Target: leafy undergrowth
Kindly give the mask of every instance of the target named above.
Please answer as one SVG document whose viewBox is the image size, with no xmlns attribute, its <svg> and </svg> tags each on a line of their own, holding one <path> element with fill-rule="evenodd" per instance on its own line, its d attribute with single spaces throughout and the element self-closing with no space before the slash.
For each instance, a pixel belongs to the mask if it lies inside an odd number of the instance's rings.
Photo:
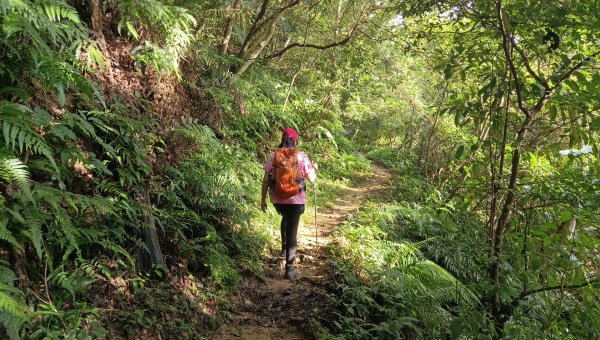
<svg viewBox="0 0 600 340">
<path fill-rule="evenodd" d="M 265 255 L 275 252 L 276 213 L 261 214 L 258 208 L 262 163 L 277 144 L 282 128 L 292 126 L 300 132 L 300 145 L 320 167 L 317 204 L 323 208 L 371 170 L 355 145 L 369 151 L 368 156 L 398 173 L 391 189 L 346 224 L 338 233 L 339 247 L 335 252 L 339 280 L 337 324 L 320 325 L 336 336 L 345 337 L 598 338 L 600 329 L 599 282 L 598 95 L 597 57 L 594 12 L 586 2 L 567 9 L 561 1 L 534 10 L 518 2 L 411 5 L 371 2 L 356 4 L 362 13 L 358 22 L 353 5 L 343 10 L 333 2 L 292 2 L 284 8 L 268 1 L 259 6 L 243 1 L 199 2 L 144 0 L 63 1 L 2 0 L 0 46 L 0 338 L 153 338 L 198 337 L 228 315 L 227 299 L 247 275 L 260 275 Z M 540 26 L 563 21 L 566 9 L 577 20 L 548 35 L 561 48 L 540 54 Z M 503 11 L 510 22 L 531 21 L 540 25 L 520 25 L 504 31 L 504 42 L 513 42 L 518 54 L 503 53 L 495 15 L 503 25 Z M 398 49 L 398 33 L 420 51 Z M 479 303 L 473 305 L 469 292 L 476 294 Z"/>
<path fill-rule="evenodd" d="M 274 236 L 279 234 L 274 211 L 264 214 L 259 211 L 262 163 L 275 145 L 283 126 L 294 126 L 301 132 L 303 147 L 319 165 L 319 205 L 326 205 L 334 196 L 331 192 L 347 183 L 357 171 L 368 172 L 368 165 L 348 141 L 338 118 L 321 123 L 322 110 L 304 106 L 304 98 L 290 97 L 290 111 L 280 109 L 286 94 L 272 89 L 288 79 L 274 72 L 260 71 L 225 88 L 219 74 L 208 74 L 190 64 L 187 75 L 204 79 L 202 88 L 182 79 L 162 73 L 166 60 L 175 58 L 153 45 L 132 51 L 135 40 L 119 36 L 110 28 L 126 26 L 131 35 L 135 30 L 125 11 L 141 11 L 151 25 L 166 20 L 181 26 L 185 36 L 191 20 L 184 10 L 156 1 L 132 4 L 106 26 L 106 38 L 112 49 L 105 56 L 112 69 L 94 68 L 94 59 L 81 66 L 80 45 L 91 45 L 89 52 L 101 59 L 76 11 L 63 1 L 50 4 L 23 5 L 8 3 L 3 13 L 32 29 L 3 34 L 2 49 L 26 52 L 1 55 L 0 73 L 11 86 L 3 86 L 0 98 L 0 305 L 0 337 L 21 338 L 95 337 L 118 338 L 201 336 L 228 315 L 228 297 L 235 292 L 244 275 L 261 274 L 263 258 L 274 250 Z M 146 65 L 142 76 L 138 68 L 129 67 L 136 61 Z M 246 105 L 252 111 L 242 115 L 234 107 Z M 170 92 L 160 91 L 147 82 L 151 79 Z M 206 107 L 206 116 L 200 115 L 193 106 Z M 62 47 L 40 49 L 36 43 Z M 255 81 L 254 75 L 269 78 L 266 82 Z M 168 53 L 182 53 L 181 46 L 176 46 Z M 151 37 L 160 44 L 162 32 Z M 156 93 L 154 101 L 141 93 Z M 200 102 L 198 93 L 209 96 Z M 174 62 L 165 67 L 173 72 Z"/>
<path fill-rule="evenodd" d="M 338 310 L 332 323 L 320 326 L 324 337 L 365 339 L 369 338 L 395 339 L 400 338 L 496 338 L 497 330 L 488 309 L 486 297 L 497 288 L 503 301 L 516 301 L 514 313 L 503 329 L 508 338 L 522 338 L 528 333 L 541 337 L 563 335 L 567 338 L 578 339 L 596 333 L 598 310 L 589 304 L 598 295 L 591 284 L 575 294 L 558 293 L 546 288 L 534 288 L 524 294 L 521 280 L 533 281 L 505 262 L 506 280 L 498 287 L 494 287 L 487 278 L 490 259 L 484 256 L 489 250 L 486 244 L 487 236 L 481 226 L 481 216 L 455 201 L 448 200 L 445 193 L 440 193 L 432 183 L 417 172 L 415 166 L 402 160 L 402 153 L 397 150 L 376 150 L 369 153 L 374 160 L 401 172 L 391 181 L 389 191 L 361 209 L 359 213 L 340 228 L 335 236 L 337 240 L 330 248 L 336 268 L 337 289 L 333 292 Z M 551 306 L 560 297 L 565 300 L 562 306 L 569 313 L 569 317 L 558 316 Z M 547 328 L 548 320 L 554 316 L 561 326 Z M 515 254 L 521 254 L 522 244 L 515 238 Z M 581 302 L 589 313 L 580 313 L 576 306 Z M 582 232 L 579 242 L 585 242 L 587 236 Z M 539 268 L 540 260 L 531 263 Z M 587 320 L 583 325 L 575 320 Z"/>
<path fill-rule="evenodd" d="M 246 149 L 221 143 L 211 130 L 194 122 L 188 122 L 172 133 L 178 136 L 179 142 L 200 145 L 201 149 L 182 155 L 179 163 L 165 168 L 162 176 L 150 181 L 155 204 L 152 210 L 165 259 L 165 267 L 157 266 L 147 275 L 139 271 L 146 247 L 140 240 L 143 234 L 139 228 L 127 229 L 127 223 L 143 222 L 143 210 L 115 184 L 103 184 L 104 190 L 117 197 L 104 207 L 111 213 L 95 222 L 113 223 L 111 243 L 104 239 L 108 232 L 101 229 L 80 230 L 69 253 L 55 250 L 57 259 L 47 258 L 40 277 L 29 276 L 29 281 L 33 286 L 36 279 L 41 285 L 25 292 L 10 287 L 17 276 L 4 262 L 0 263 L 6 282 L 5 291 L 10 297 L 8 308 L 15 313 L 5 320 L 13 337 L 20 335 L 35 338 L 54 337 L 66 335 L 83 338 L 89 337 L 134 338 L 149 336 L 168 338 L 176 336 L 196 338 L 217 326 L 228 313 L 227 298 L 235 292 L 244 275 L 261 274 L 264 257 L 273 251 L 277 227 L 273 210 L 265 214 L 258 212 L 259 191 L 262 168 Z M 336 196 L 332 192 L 345 185 L 358 168 L 364 171 L 367 162 L 357 154 L 352 158 L 358 166 L 342 169 L 330 168 L 320 174 L 319 205 L 325 205 Z M 83 196 L 74 196 L 72 205 L 104 203 L 101 197 L 85 200 Z M 62 217 L 73 224 L 80 223 L 74 210 L 58 210 Z M 335 179 L 330 175 L 337 173 L 339 178 Z M 89 243 L 82 241 L 87 237 L 91 239 Z M 32 300 L 25 305 L 25 297 Z"/>
<path fill-rule="evenodd" d="M 471 216 L 465 216 L 462 223 L 455 223 L 450 216 L 437 208 L 442 206 L 439 195 L 431 184 L 415 172 L 411 162 L 404 159 L 398 150 L 378 149 L 368 153 L 369 157 L 398 173 L 390 182 L 390 186 L 375 197 L 354 216 L 340 227 L 335 234 L 335 241 L 329 248 L 335 265 L 337 286 L 333 294 L 338 307 L 333 322 L 322 329 L 324 337 L 361 339 L 368 338 L 394 339 L 399 338 L 434 338 L 457 334 L 471 327 L 479 331 L 485 318 L 466 320 L 460 315 L 477 315 L 479 301 L 477 290 L 471 285 L 477 282 L 482 270 L 481 263 L 473 263 L 475 252 L 480 251 L 473 240 L 460 240 L 461 230 L 471 229 L 476 220 Z M 449 239 L 448 235 L 457 235 L 457 240 Z"/>
<path fill-rule="evenodd" d="M 359 338 L 438 337 L 444 335 L 447 325 L 453 321 L 452 313 L 459 309 L 470 309 L 477 304 L 477 298 L 474 292 L 460 282 L 457 278 L 424 255 L 422 249 L 426 247 L 428 241 L 412 242 L 404 240 L 396 234 L 399 227 L 397 216 L 404 207 L 400 205 L 372 203 L 363 208 L 355 217 L 341 226 L 336 233 L 336 241 L 331 247 L 338 282 L 335 294 L 338 308 L 332 330 L 335 335 L 344 338 Z"/>
</svg>

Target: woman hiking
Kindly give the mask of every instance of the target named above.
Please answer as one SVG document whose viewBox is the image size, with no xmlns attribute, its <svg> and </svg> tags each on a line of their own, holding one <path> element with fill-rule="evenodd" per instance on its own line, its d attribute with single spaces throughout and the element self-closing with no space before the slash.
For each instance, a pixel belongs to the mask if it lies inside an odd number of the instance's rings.
<svg viewBox="0 0 600 340">
<path fill-rule="evenodd" d="M 307 179 L 313 184 L 316 179 L 315 168 L 305 153 L 297 149 L 298 143 L 298 133 L 292 128 L 287 128 L 283 130 L 281 141 L 277 150 L 271 153 L 263 168 L 265 172 L 262 185 L 261 211 L 265 212 L 267 208 L 266 195 L 268 190 L 270 199 L 276 210 L 282 216 L 281 227 L 281 234 L 282 250 L 280 256 L 285 256 L 285 278 L 294 279 L 299 275 L 299 271 L 293 266 L 297 245 L 297 235 L 300 216 L 305 211 L 306 195 L 306 189 L 305 180 Z"/>
</svg>

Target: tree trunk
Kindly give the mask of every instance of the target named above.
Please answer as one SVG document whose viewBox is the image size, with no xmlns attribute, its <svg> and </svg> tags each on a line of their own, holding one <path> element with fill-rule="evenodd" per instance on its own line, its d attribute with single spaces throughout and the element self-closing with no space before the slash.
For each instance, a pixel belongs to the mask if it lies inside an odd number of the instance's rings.
<svg viewBox="0 0 600 340">
<path fill-rule="evenodd" d="M 258 30 L 260 30 L 260 25 L 263 18 L 266 13 L 269 4 L 269 0 L 263 0 L 261 7 L 254 20 L 253 24 L 250 29 L 237 55 L 239 58 L 243 58 L 247 51 L 249 44 Z"/>
<path fill-rule="evenodd" d="M 294 0 L 283 7 L 279 8 L 270 16 L 264 19 L 266 11 L 268 7 L 269 0 L 264 0 L 260 10 L 256 17 L 254 22 L 237 56 L 245 61 L 233 72 L 236 76 L 238 76 L 244 73 L 257 59 L 264 49 L 273 38 L 279 19 L 287 12 L 299 4 L 301 0 Z"/>
<path fill-rule="evenodd" d="M 500 184 L 499 179 L 501 179 L 503 175 L 504 162 L 505 158 L 508 132 L 508 125 L 510 101 L 510 84 L 509 86 L 504 107 L 505 109 L 505 113 L 503 121 L 502 142 L 500 152 L 500 158 L 497 175 L 496 177 L 494 168 L 491 169 L 492 175 L 492 194 L 490 206 L 490 217 L 488 235 L 488 244 L 491 257 L 493 255 L 494 241 L 494 233 L 496 221 L 496 216 L 498 201 L 498 197 L 500 193 Z M 510 83 L 511 76 L 509 72 L 508 78 Z M 494 167 L 493 161 L 491 166 Z M 490 142 L 490 149 L 492 146 Z"/>
<path fill-rule="evenodd" d="M 150 270 L 153 266 L 165 266 L 165 264 L 156 230 L 155 220 L 152 211 L 152 206 L 149 193 L 149 186 L 144 186 L 139 201 L 142 206 L 143 212 L 143 220 L 144 224 L 143 229 L 144 240 L 148 252 L 142 255 L 141 264 L 142 270 L 146 271 Z"/>
<path fill-rule="evenodd" d="M 113 73 L 112 69 L 112 65 L 108 57 L 109 53 L 108 49 L 103 32 L 104 22 L 103 17 L 102 6 L 99 0 L 91 0 L 91 21 L 92 31 L 94 32 L 99 47 L 104 56 L 104 58 L 107 62 L 105 63 L 108 73 L 108 77 L 111 84 L 115 82 Z"/>
<path fill-rule="evenodd" d="M 229 44 L 235 20 L 234 19 L 235 11 L 241 8 L 242 0 L 236 0 L 230 8 L 231 13 L 229 13 L 227 20 L 226 26 L 224 32 L 224 36 L 223 41 L 221 45 L 220 52 L 223 55 L 227 54 L 229 48 Z"/>
</svg>

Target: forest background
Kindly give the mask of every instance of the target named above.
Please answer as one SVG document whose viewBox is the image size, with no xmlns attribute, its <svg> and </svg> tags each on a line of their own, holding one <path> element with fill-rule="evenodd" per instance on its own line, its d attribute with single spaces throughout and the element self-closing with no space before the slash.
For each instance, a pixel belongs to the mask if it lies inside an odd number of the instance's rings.
<svg viewBox="0 0 600 340">
<path fill-rule="evenodd" d="M 260 275 L 262 258 L 275 252 L 274 211 L 265 216 L 258 212 L 261 165 L 285 126 L 298 128 L 302 146 L 319 165 L 319 207 L 331 204 L 337 190 L 372 172 L 365 155 L 398 173 L 383 204 L 366 206 L 337 232 L 338 244 L 332 251 L 337 275 L 330 291 L 335 310 L 309 323 L 314 336 L 332 338 L 596 338 L 600 336 L 599 270 L 600 174 L 598 135 L 600 127 L 600 4 L 596 1 L 314 1 L 0 0 L 0 323 L 0 335 L 12 338 L 201 337 L 217 327 L 228 314 L 228 299 L 245 275 Z"/>
</svg>

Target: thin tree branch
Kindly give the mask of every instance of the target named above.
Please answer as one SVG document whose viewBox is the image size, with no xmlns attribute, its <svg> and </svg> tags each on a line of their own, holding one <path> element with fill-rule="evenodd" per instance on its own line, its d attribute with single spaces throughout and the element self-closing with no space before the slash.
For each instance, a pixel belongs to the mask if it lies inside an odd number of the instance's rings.
<svg viewBox="0 0 600 340">
<path fill-rule="evenodd" d="M 562 83 L 573 75 L 573 73 L 579 69 L 589 61 L 600 54 L 600 50 L 599 50 L 589 55 L 582 60 L 562 75 L 560 79 L 557 82 L 551 89 L 547 89 L 540 99 L 538 101 L 532 110 L 534 114 L 540 111 L 548 99 L 549 99 L 554 95 L 556 91 Z"/>
<path fill-rule="evenodd" d="M 583 282 L 582 283 L 568 286 L 554 286 L 544 287 L 528 291 L 521 293 L 517 299 L 514 300 L 517 301 L 517 302 L 530 295 L 542 292 L 556 290 L 560 289 L 565 290 L 576 289 L 581 288 L 592 285 L 594 283 L 598 282 L 598 279 L 594 279 L 594 280 Z"/>
<path fill-rule="evenodd" d="M 499 21 L 499 27 L 502 35 L 503 41 L 503 49 L 509 68 L 514 80 L 515 84 L 515 90 L 517 97 L 517 103 L 519 108 L 524 114 L 527 118 L 531 119 L 531 114 L 525 106 L 523 102 L 521 87 L 516 69 L 512 58 L 510 54 L 509 44 L 509 34 L 507 33 L 504 21 L 504 15 L 501 1 L 497 1 L 496 4 L 497 14 Z"/>
<path fill-rule="evenodd" d="M 535 72 L 531 67 L 529 63 L 527 58 L 524 53 L 517 45 L 515 41 L 511 37 L 510 41 L 513 47 L 519 54 L 529 74 L 548 91 L 550 91 L 550 87 L 545 79 L 544 79 Z"/>
<path fill-rule="evenodd" d="M 289 50 L 293 48 L 299 47 L 306 48 L 313 48 L 321 50 L 325 50 L 331 48 L 343 45 L 349 42 L 353 36 L 355 31 L 356 31 L 356 27 L 353 27 L 348 35 L 344 39 L 325 45 L 308 44 L 302 43 L 294 43 L 290 44 L 277 52 L 276 52 L 265 57 L 264 59 L 270 59 L 282 56 L 285 53 Z"/>
<path fill-rule="evenodd" d="M 559 129 L 571 124 L 580 119 L 594 113 L 600 109 L 600 106 L 596 106 L 590 110 L 579 115 L 569 120 L 552 128 L 548 131 L 543 131 L 536 137 L 528 141 L 525 145 L 530 146 L 535 145 L 542 139 L 546 138 L 553 133 Z"/>
<path fill-rule="evenodd" d="M 573 67 L 562 76 L 554 87 L 555 90 L 561 83 L 569 78 L 573 73 L 579 69 L 589 61 L 600 54 L 600 50 L 597 51 L 589 55 L 582 60 Z"/>
<path fill-rule="evenodd" d="M 304 65 L 306 52 L 306 48 L 305 47 L 302 51 L 302 55 L 300 64 L 297 70 L 294 74 L 290 82 L 286 95 L 283 106 L 282 110 L 284 113 L 288 104 L 290 95 L 294 84 L 297 77 L 300 73 Z M 309 25 L 316 16 L 313 16 L 310 21 L 307 22 L 305 29 L 303 42 L 306 43 L 308 32 Z"/>
<path fill-rule="evenodd" d="M 240 52 L 236 55 L 240 58 L 245 60 L 233 73 L 238 76 L 246 71 L 255 61 L 273 37 L 278 20 L 286 12 L 300 3 L 300 0 L 293 0 L 285 6 L 278 9 L 272 14 L 258 25 L 253 32 L 249 33 Z M 264 27 L 264 32 L 261 34 L 258 33 L 262 31 Z"/>
</svg>

